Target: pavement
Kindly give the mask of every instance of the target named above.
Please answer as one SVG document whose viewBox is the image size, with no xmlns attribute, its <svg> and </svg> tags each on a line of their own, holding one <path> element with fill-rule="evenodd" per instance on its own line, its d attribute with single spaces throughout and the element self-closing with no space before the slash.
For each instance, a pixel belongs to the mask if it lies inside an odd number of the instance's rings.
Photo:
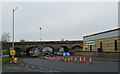
<svg viewBox="0 0 120 74">
<path fill-rule="evenodd" d="M 23 63 L 17 64 L 6 64 L 2 65 L 2 67 L 0 69 L 1 71 L 0 72 L 4 72 L 2 73 L 6 72 L 4 73 L 9 72 L 51 72 L 47 70 L 42 68 L 36 68 L 36 67 L 32 65 L 28 65 L 28 64 L 21 62 Z"/>
<path fill-rule="evenodd" d="M 47 60 L 36 58 L 23 58 L 22 61 L 27 64 L 30 65 L 35 66 L 37 68 L 41 68 L 46 70 L 50 72 L 118 72 L 118 68 L 119 64 L 118 66 L 119 63 L 118 62 L 106 61 L 92 61 L 92 64 L 89 63 L 89 60 L 86 60 L 86 63 L 82 63 L 76 62 L 78 63 L 73 62 L 69 62 L 59 61 L 53 61 Z"/>
</svg>

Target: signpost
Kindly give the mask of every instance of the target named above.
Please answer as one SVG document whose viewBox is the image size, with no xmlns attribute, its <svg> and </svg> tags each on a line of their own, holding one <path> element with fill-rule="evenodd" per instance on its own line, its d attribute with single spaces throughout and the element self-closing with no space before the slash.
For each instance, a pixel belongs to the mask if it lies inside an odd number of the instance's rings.
<svg viewBox="0 0 120 74">
<path fill-rule="evenodd" d="M 71 53 L 67 52 L 67 56 L 70 56 L 70 54 Z"/>
<path fill-rule="evenodd" d="M 66 56 L 66 54 L 67 53 L 63 52 L 63 56 Z"/>
<path fill-rule="evenodd" d="M 89 41 L 85 43 L 87 44 L 85 45 L 95 45 L 95 41 Z"/>
<path fill-rule="evenodd" d="M 10 55 L 15 55 L 15 50 L 10 50 Z"/>
</svg>

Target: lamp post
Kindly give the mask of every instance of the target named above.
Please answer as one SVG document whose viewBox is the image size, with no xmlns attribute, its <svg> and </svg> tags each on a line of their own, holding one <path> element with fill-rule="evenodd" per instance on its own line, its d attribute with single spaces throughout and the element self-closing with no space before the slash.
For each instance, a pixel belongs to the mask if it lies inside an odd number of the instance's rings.
<svg viewBox="0 0 120 74">
<path fill-rule="evenodd" d="M 14 51 L 14 13 L 17 8 L 16 6 L 14 10 L 13 8 L 13 38 L 12 45 Z M 14 58 L 14 55 L 12 55 L 12 58 Z"/>
<path fill-rule="evenodd" d="M 40 28 L 40 42 L 42 40 L 41 37 L 41 32 L 42 28 L 40 26 L 39 30 Z"/>
</svg>

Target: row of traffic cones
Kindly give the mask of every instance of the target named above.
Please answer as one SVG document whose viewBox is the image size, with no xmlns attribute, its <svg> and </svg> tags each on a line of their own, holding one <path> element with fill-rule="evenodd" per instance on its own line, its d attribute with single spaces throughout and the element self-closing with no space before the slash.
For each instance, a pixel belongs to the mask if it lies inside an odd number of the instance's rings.
<svg viewBox="0 0 120 74">
<path fill-rule="evenodd" d="M 92 63 L 92 58 L 90 56 L 90 60 L 89 63 Z M 82 57 L 80 57 L 80 61 L 78 62 L 82 63 Z M 86 61 L 86 57 L 84 57 L 84 62 L 83 60 L 84 64 Z M 75 62 L 77 62 L 77 57 L 75 57 Z"/>
<path fill-rule="evenodd" d="M 73 61 L 72 56 L 70 60 L 70 56 L 67 61 L 67 57 L 65 58 L 66 57 L 61 58 L 63 57 L 59 58 L 61 57 L 57 57 L 58 61 L 62 60 L 70 62 L 71 61 Z M 51 56 L 50 59 L 49 58 L 45 56 L 46 61 L 47 60 L 53 60 L 54 61 L 55 60 L 55 56 L 52 58 Z M 90 56 L 90 59 L 89 63 L 92 63 L 92 58 Z M 80 57 L 80 61 L 78 62 L 82 63 L 82 57 Z M 84 64 L 86 61 L 86 57 L 84 57 L 84 62 L 83 60 Z M 75 57 L 75 62 L 77 62 L 77 57 Z"/>
</svg>

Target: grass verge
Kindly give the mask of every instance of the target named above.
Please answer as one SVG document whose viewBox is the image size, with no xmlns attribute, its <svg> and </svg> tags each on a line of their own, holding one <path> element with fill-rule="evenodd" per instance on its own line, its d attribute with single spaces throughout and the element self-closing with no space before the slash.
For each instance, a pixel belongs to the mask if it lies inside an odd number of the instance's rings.
<svg viewBox="0 0 120 74">
<path fill-rule="evenodd" d="M 15 60 L 11 57 L 4 57 L 3 56 L 2 61 L 3 66 L 5 64 L 9 64 L 10 61 Z M 17 58 L 18 60 L 17 64 L 19 64 L 20 63 L 19 59 L 21 58 Z"/>
<path fill-rule="evenodd" d="M 0 56 L 0 64 L 2 64 L 2 58 Z"/>
</svg>

